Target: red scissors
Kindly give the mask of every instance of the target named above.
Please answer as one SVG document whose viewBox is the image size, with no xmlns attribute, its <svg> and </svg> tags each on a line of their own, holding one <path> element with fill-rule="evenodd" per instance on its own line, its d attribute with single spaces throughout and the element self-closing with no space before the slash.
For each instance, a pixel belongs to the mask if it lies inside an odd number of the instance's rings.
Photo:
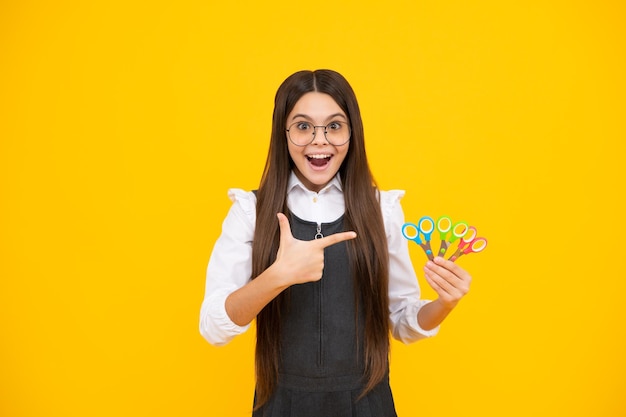
<svg viewBox="0 0 626 417">
<path fill-rule="evenodd" d="M 468 229 L 466 234 L 460 238 L 460 241 L 457 249 L 455 253 L 448 259 L 453 262 L 457 259 L 464 254 L 475 253 L 481 252 L 486 248 L 487 244 L 487 239 L 481 237 L 477 237 L 477 231 L 475 227 L 471 226 Z"/>
</svg>

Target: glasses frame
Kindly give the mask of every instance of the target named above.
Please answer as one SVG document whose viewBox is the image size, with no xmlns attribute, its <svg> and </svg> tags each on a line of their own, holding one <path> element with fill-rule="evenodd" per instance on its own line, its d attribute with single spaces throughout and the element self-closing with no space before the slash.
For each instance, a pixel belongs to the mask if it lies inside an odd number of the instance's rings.
<svg viewBox="0 0 626 417">
<path fill-rule="evenodd" d="M 335 121 L 331 122 L 324 126 L 322 125 L 318 126 L 311 123 L 311 122 L 300 121 L 290 124 L 289 128 L 285 129 L 288 140 L 295 146 L 304 147 L 310 145 L 315 139 L 317 131 L 317 128 L 323 128 L 325 140 L 330 144 L 334 146 L 341 146 L 346 144 L 350 141 L 351 137 L 351 128 L 349 123 L 341 121 Z M 293 127 L 300 123 L 307 123 L 312 126 L 313 130 L 311 141 L 303 145 L 295 143 L 290 136 L 290 131 Z M 327 136 L 327 132 L 328 126 L 334 123 L 338 123 L 345 124 L 348 129 L 348 136 L 345 142 L 338 144 L 332 143 Z"/>
</svg>

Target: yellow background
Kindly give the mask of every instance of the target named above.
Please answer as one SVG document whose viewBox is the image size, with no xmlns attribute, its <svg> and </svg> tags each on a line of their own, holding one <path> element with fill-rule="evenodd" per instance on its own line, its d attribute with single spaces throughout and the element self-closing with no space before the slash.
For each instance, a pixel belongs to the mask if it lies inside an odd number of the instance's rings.
<svg viewBox="0 0 626 417">
<path fill-rule="evenodd" d="M 230 203 L 225 194 L 228 187 L 256 188 L 265 161 L 274 94 L 282 79 L 299 69 L 334 68 L 353 84 L 362 108 L 370 163 L 382 189 L 405 188 L 404 209 L 408 220 L 445 214 L 472 222 L 489 241 L 487 251 L 458 260 L 475 277 L 471 292 L 433 339 L 407 346 L 393 342 L 391 381 L 400 415 L 619 416 L 626 415 L 626 336 L 624 295 L 626 110 L 624 5 L 617 1 L 388 1 L 376 6 L 363 1 L 272 2 L 148 1 L 1 1 L 0 5 L 0 416 L 246 416 L 251 406 L 253 386 L 253 331 L 220 348 L 211 347 L 197 331 L 206 263 Z M 419 272 L 425 258 L 415 245 L 411 253 Z M 432 294 L 419 274 L 425 297 Z"/>
</svg>

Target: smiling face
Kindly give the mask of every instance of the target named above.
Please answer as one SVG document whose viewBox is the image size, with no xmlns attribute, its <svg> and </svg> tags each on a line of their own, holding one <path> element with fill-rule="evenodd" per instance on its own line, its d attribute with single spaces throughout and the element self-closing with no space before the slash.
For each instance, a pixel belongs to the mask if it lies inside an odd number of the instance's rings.
<svg viewBox="0 0 626 417">
<path fill-rule="evenodd" d="M 339 146 L 332 145 L 326 139 L 323 128 L 317 128 L 314 140 L 306 146 L 298 146 L 287 140 L 289 153 L 294 163 L 294 173 L 310 191 L 318 192 L 331 181 L 338 171 L 348 152 L 349 142 Z M 310 92 L 303 95 L 296 103 L 293 109 L 287 117 L 286 129 L 296 122 L 308 122 L 315 126 L 326 126 L 333 122 L 349 123 L 348 117 L 330 95 L 317 92 Z"/>
</svg>

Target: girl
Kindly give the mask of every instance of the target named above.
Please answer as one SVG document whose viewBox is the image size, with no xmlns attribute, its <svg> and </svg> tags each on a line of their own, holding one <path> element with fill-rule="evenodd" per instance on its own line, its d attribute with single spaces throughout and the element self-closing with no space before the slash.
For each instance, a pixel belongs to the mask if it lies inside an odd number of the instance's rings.
<svg viewBox="0 0 626 417">
<path fill-rule="evenodd" d="M 286 79 L 276 93 L 269 153 L 259 187 L 255 193 L 232 188 L 228 195 L 234 203 L 224 221 L 222 234 L 216 242 L 208 265 L 205 298 L 201 308 L 200 333 L 213 345 L 222 345 L 246 330 L 256 317 L 256 386 L 253 417 L 396 416 L 388 378 L 389 332 L 398 340 L 408 343 L 436 334 L 439 325 L 469 289 L 471 279 L 468 273 L 452 262 L 438 258 L 424 266 L 425 278 L 439 296 L 435 301 L 422 300 L 406 242 L 400 234 L 404 216 L 399 202 L 404 191 L 378 191 L 369 168 L 365 150 L 363 126 L 355 94 L 345 78 L 331 70 L 299 71 Z"/>
</svg>

